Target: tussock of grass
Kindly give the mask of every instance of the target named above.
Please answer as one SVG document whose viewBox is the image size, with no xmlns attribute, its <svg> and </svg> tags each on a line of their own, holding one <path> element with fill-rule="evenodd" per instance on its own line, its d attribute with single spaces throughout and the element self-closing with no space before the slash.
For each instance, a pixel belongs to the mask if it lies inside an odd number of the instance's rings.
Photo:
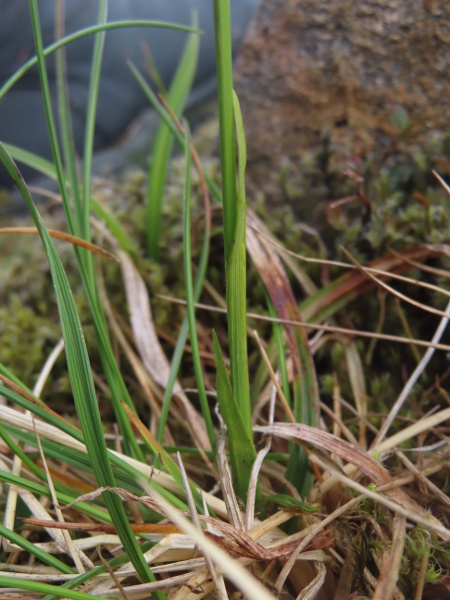
<svg viewBox="0 0 450 600">
<path fill-rule="evenodd" d="M 122 181 L 91 183 L 89 163 L 85 165 L 85 204 L 77 205 L 67 235 L 59 217 L 50 235 L 23 182 L 17 180 L 51 262 L 26 229 L 0 231 L 1 280 L 0 413 L 0 496 L 3 508 L 0 584 L 5 594 L 45 598 L 149 598 L 229 597 L 237 589 L 249 598 L 347 598 L 350 594 L 378 598 L 446 597 L 450 557 L 448 424 L 450 417 L 448 386 L 448 233 L 434 229 L 446 219 L 441 203 L 448 191 L 444 178 L 430 190 L 427 222 L 420 221 L 417 205 L 405 212 L 406 194 L 393 192 L 390 174 L 366 172 L 373 213 L 365 226 L 348 203 L 334 203 L 328 210 L 336 244 L 333 261 L 319 231 L 297 223 L 290 211 L 263 219 L 245 206 L 245 140 L 237 102 L 234 106 L 238 144 L 238 186 L 228 180 L 223 189 L 229 206 L 209 205 L 219 195 L 217 162 L 199 160 L 190 136 L 155 97 L 151 97 L 185 154 L 169 164 L 162 216 L 165 226 L 159 245 L 159 266 L 140 254 L 148 235 L 141 203 L 148 190 L 142 176 L 128 173 Z M 230 107 L 230 63 L 221 63 L 221 111 Z M 225 3 L 216 2 L 218 34 L 227 37 Z M 222 172 L 234 172 L 234 148 L 222 164 Z M 19 178 L 5 148 L 0 153 L 14 177 Z M 56 285 L 56 304 L 51 298 L 50 273 Z M 36 161 L 9 147 L 15 158 Z M 222 126 L 230 130 L 229 115 L 221 114 Z M 48 174 L 56 176 L 55 169 L 37 161 Z M 67 365 L 62 361 L 63 332 Z"/>
</svg>

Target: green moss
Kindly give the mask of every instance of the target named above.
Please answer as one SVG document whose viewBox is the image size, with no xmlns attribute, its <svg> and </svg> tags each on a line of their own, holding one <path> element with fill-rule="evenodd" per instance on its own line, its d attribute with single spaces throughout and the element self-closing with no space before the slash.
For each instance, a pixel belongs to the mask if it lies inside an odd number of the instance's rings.
<svg viewBox="0 0 450 600">
<path fill-rule="evenodd" d="M 435 584 L 442 578 L 448 564 L 450 564 L 450 544 L 443 542 L 433 534 L 420 527 L 415 527 L 407 536 L 401 564 L 399 583 L 399 587 L 406 597 L 413 597 L 415 588 L 417 584 L 419 572 L 423 560 L 427 561 L 425 580 L 425 584 Z"/>
</svg>

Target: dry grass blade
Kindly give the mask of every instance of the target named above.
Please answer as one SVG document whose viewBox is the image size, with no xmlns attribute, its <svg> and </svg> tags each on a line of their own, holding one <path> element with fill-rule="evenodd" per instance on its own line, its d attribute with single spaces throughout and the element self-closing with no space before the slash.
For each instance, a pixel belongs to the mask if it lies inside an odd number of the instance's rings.
<svg viewBox="0 0 450 600">
<path fill-rule="evenodd" d="M 366 448 L 367 444 L 366 437 L 367 397 L 364 375 L 364 371 L 359 353 L 356 347 L 355 343 L 346 343 L 344 347 L 348 369 L 348 375 L 352 389 L 359 420 L 359 444 L 361 448 Z"/>
<path fill-rule="evenodd" d="M 50 529 L 59 529 L 63 531 L 95 532 L 116 533 L 116 528 L 114 524 L 110 523 L 67 522 L 58 522 L 53 520 L 32 518 L 22 518 L 23 522 L 30 525 L 44 527 Z M 164 523 L 154 524 L 156 523 L 130 523 L 133 532 L 142 534 L 161 535 L 167 535 L 173 533 L 181 533 L 181 531 L 176 525 Z"/>
<path fill-rule="evenodd" d="M 217 409 L 220 426 L 219 434 L 217 437 L 217 465 L 219 473 L 219 477 L 218 481 L 221 488 L 225 504 L 227 508 L 227 514 L 230 521 L 237 529 L 244 530 L 244 521 L 232 482 L 232 477 L 231 470 L 225 448 L 226 442 L 226 429 L 222 417 Z"/>
<path fill-rule="evenodd" d="M 57 239 L 82 248 L 94 254 L 96 254 L 115 262 L 119 262 L 119 259 L 115 255 L 96 245 L 76 236 L 56 230 L 48 229 L 48 233 L 53 239 Z M 38 230 L 34 227 L 9 227 L 7 228 L 0 228 L 0 234 L 20 234 L 39 235 Z"/>
<path fill-rule="evenodd" d="M 15 392 L 30 402 L 38 406 L 47 412 L 54 417 L 68 425 L 73 426 L 70 422 L 62 417 L 57 413 L 47 406 L 42 402 L 11 380 L 3 374 L 1 376 L 1 380 L 7 388 Z"/>
<path fill-rule="evenodd" d="M 441 244 L 427 244 L 408 249 L 375 259 L 363 267 L 366 274 L 380 275 L 384 279 L 392 278 L 422 286 L 447 295 L 448 292 L 437 287 L 423 282 L 419 282 L 400 275 L 409 269 L 409 265 L 422 267 L 422 263 L 429 258 L 441 255 L 448 256 L 450 246 Z M 359 293 L 363 293 L 374 287 L 369 280 L 361 277 L 362 273 L 358 274 L 359 267 L 354 263 L 348 263 L 326 259 L 312 258 L 290 251 L 275 241 L 273 237 L 264 233 L 259 226 L 254 228 L 254 232 L 265 239 L 281 253 L 298 259 L 306 263 L 340 267 L 354 271 L 341 278 L 339 285 L 333 287 L 333 289 L 310 308 L 304 310 L 304 317 L 309 318 L 311 310 L 315 313 L 319 313 L 329 304 L 348 294 L 354 297 Z"/>
<path fill-rule="evenodd" d="M 352 509 L 358 503 L 358 498 L 351 500 L 342 506 L 341 506 L 316 525 L 312 526 L 305 536 L 303 532 L 291 537 L 300 537 L 300 542 L 296 548 L 291 552 L 276 581 L 276 589 L 281 591 L 285 581 L 293 567 L 300 553 L 315 539 L 322 533 L 327 533 L 324 528 L 326 527 L 340 516 Z"/>
<path fill-rule="evenodd" d="M 435 171 L 432 172 L 444 188 L 450 197 L 450 188 L 449 186 L 441 176 Z"/>
<path fill-rule="evenodd" d="M 393 480 L 388 471 L 367 453 L 330 433 L 298 423 L 275 423 L 271 426 L 267 427 L 256 426 L 254 430 L 278 436 L 297 441 L 306 442 L 335 454 L 350 463 L 356 466 L 374 483 L 378 486 L 393 482 Z M 414 510 L 423 515 L 424 511 L 406 494 L 402 490 L 394 489 L 388 492 L 392 499 L 405 508 Z"/>
<path fill-rule="evenodd" d="M 258 451 L 256 458 L 253 465 L 249 485 L 249 490 L 247 498 L 245 529 L 247 532 L 253 529 L 254 524 L 255 504 L 256 500 L 258 476 L 263 463 L 264 459 L 270 450 L 272 440 L 270 436 L 266 436 L 264 447 Z M 272 394 L 271 393 L 269 412 L 269 425 L 271 425 L 274 421 L 276 394 L 280 391 L 276 385 L 273 385 Z M 278 376 L 274 374 L 275 376 L 275 382 L 278 382 Z M 260 344 L 260 349 L 263 347 Z M 257 337 L 258 341 L 259 343 L 259 337 Z"/>
<path fill-rule="evenodd" d="M 278 257 L 271 247 L 263 243 L 256 233 L 259 223 L 252 211 L 248 211 L 247 218 L 248 227 L 246 234 L 246 242 L 248 251 L 259 273 L 270 296 L 278 316 L 285 321 L 280 321 L 284 325 L 291 354 L 294 379 L 308 376 L 295 328 L 287 321 L 291 320 L 301 322 L 301 318 L 293 292 L 282 264 Z M 311 385 L 309 402 L 314 403 L 311 410 L 318 414 L 318 391 L 314 373 L 312 373 L 314 380 Z M 309 364 L 313 370 L 313 362 L 309 347 L 308 339 L 303 328 L 300 325 L 297 329 L 309 354 Z M 304 398 L 304 402 L 308 401 Z"/>
<path fill-rule="evenodd" d="M 190 487 L 185 469 L 179 451 L 177 457 L 182 477 L 187 500 L 193 524 L 200 533 L 202 531 L 200 522 L 192 492 Z M 224 581 L 222 576 L 218 574 L 214 565 L 209 555 L 205 554 L 204 556 L 209 572 L 214 583 L 216 593 L 218 596 L 219 600 L 228 600 L 228 596 L 226 590 Z"/>
<path fill-rule="evenodd" d="M 317 570 L 317 574 L 313 581 L 301 591 L 298 595 L 296 600 L 313 600 L 316 598 L 319 591 L 324 584 L 327 571 L 325 565 L 321 562 L 316 562 L 315 565 Z"/>
<path fill-rule="evenodd" d="M 317 291 L 317 287 L 308 274 L 304 270 L 299 270 L 297 264 L 290 257 L 299 258 L 296 254 L 284 248 L 276 239 L 267 227 L 264 222 L 257 218 L 255 214 L 252 211 L 252 218 L 257 220 L 257 227 L 254 228 L 250 222 L 247 222 L 247 227 L 253 229 L 258 236 L 269 242 L 288 267 L 294 274 L 305 292 L 308 296 L 312 295 Z M 302 223 L 302 228 L 307 226 Z"/>
<path fill-rule="evenodd" d="M 255 313 L 247 312 L 247 318 L 296 326 L 318 331 L 347 335 L 351 337 L 359 337 L 376 339 L 394 342 L 428 348 L 432 348 L 446 352 L 450 352 L 450 344 L 435 343 L 424 340 L 412 339 L 400 336 L 379 333 L 368 331 L 345 328 L 289 319 L 275 318 Z M 195 303 L 195 308 L 219 313 L 226 314 L 226 310 L 216 306 L 200 303 Z M 159 298 L 178 304 L 185 305 L 187 301 L 158 293 Z"/>
<path fill-rule="evenodd" d="M 372 456 L 377 452 L 385 452 L 396 448 L 401 444 L 427 431 L 431 430 L 441 424 L 450 419 L 450 407 L 432 415 L 421 419 L 412 425 L 400 431 L 389 438 L 374 445 L 372 447 L 369 452 Z"/>
<path fill-rule="evenodd" d="M 384 438 L 391 425 L 410 393 L 413 387 L 416 383 L 434 354 L 434 347 L 429 347 L 419 363 L 409 378 L 401 393 L 392 407 L 387 418 L 383 424 L 372 445 L 375 446 L 379 444 Z M 447 327 L 450 316 L 450 301 L 447 305 L 444 318 L 442 318 L 432 339 L 432 344 L 439 342 Z"/>
<path fill-rule="evenodd" d="M 374 283 L 397 298 L 406 302 L 416 307 L 432 314 L 445 317 L 446 313 L 438 309 L 436 309 L 426 304 L 421 303 L 403 294 L 387 284 L 379 278 L 372 274 L 371 270 L 366 269 L 366 268 L 358 263 L 345 248 L 341 248 L 341 249 L 360 272 L 365 275 Z"/>
<path fill-rule="evenodd" d="M 130 318 L 134 336 L 143 364 L 154 379 L 162 388 L 166 386 L 170 370 L 169 363 L 160 345 L 153 323 L 148 292 L 141 277 L 133 263 L 126 253 L 120 252 L 120 260 L 130 314 Z M 201 448 L 209 450 L 210 446 L 204 422 L 202 418 L 193 407 L 184 393 L 179 382 L 175 382 L 174 393 L 181 404 L 191 428 L 194 433 Z"/>
<path fill-rule="evenodd" d="M 182 514 L 171 506 L 167 501 L 154 491 L 152 491 L 152 495 L 157 502 L 159 507 L 172 522 L 179 526 L 192 541 L 199 546 L 204 554 L 208 554 L 223 574 L 233 582 L 239 590 L 248 596 L 253 597 L 257 596 L 260 600 L 275 600 L 274 596 L 252 575 L 240 565 L 240 563 L 232 558 L 193 526 Z M 221 522 L 215 521 L 216 525 Z"/>
<path fill-rule="evenodd" d="M 274 371 L 271 364 L 263 345 L 256 330 L 254 330 L 253 334 L 258 346 L 269 373 L 275 389 L 281 401 L 284 410 L 290 421 L 290 422 L 295 423 L 296 420 L 289 405 L 280 385 L 279 380 Z"/>
<path fill-rule="evenodd" d="M 417 468 L 401 451 L 397 451 L 396 454 L 400 459 L 408 470 L 414 475 L 416 479 L 429 489 L 431 493 L 435 497 L 439 499 L 445 504 L 450 507 L 450 498 L 440 489 L 434 484 L 424 475 Z M 449 443 L 449 440 L 446 441 Z"/>
<path fill-rule="evenodd" d="M 82 552 L 76 549 L 68 532 L 63 530 L 62 532 L 61 530 L 63 543 L 62 547 L 72 559 L 79 573 L 85 573 L 85 566 L 89 569 L 94 568 L 94 565 L 90 559 Z M 60 507 L 57 499 L 56 492 L 43 449 L 39 435 L 36 429 L 35 419 L 32 417 L 38 447 L 46 477 L 57 519 L 59 523 L 64 524 L 64 518 Z M 53 531 L 49 534 L 52 536 L 54 532 Z"/>
<path fill-rule="evenodd" d="M 404 516 L 396 515 L 393 522 L 393 533 L 392 542 L 390 550 L 384 549 L 379 577 L 373 598 L 373 600 L 389 600 L 393 598 L 399 574 L 405 541 L 406 535 L 406 519 Z"/>
<path fill-rule="evenodd" d="M 433 516 L 427 511 L 416 504 L 410 499 L 410 507 L 404 507 L 398 502 L 390 500 L 384 493 L 388 494 L 393 489 L 398 489 L 400 482 L 394 481 L 379 487 L 379 492 L 375 492 L 344 475 L 339 471 L 331 466 L 329 462 L 324 462 L 317 455 L 311 454 L 311 460 L 317 463 L 317 465 L 329 471 L 336 480 L 340 481 L 343 485 L 355 490 L 363 497 L 367 497 L 384 506 L 393 512 L 406 517 L 409 520 L 424 527 L 425 529 L 433 531 L 444 541 L 450 542 L 450 530 L 443 525 Z M 408 477 L 407 482 L 412 481 Z"/>
<path fill-rule="evenodd" d="M 402 275 L 399 273 L 406 271 L 408 265 L 445 278 L 450 278 L 449 271 L 428 266 L 423 263 L 426 258 L 441 255 L 445 257 L 450 255 L 450 246 L 445 244 L 428 244 L 415 248 L 405 250 L 400 252 L 390 248 L 389 251 L 392 256 L 400 260 L 398 263 L 391 264 L 388 260 L 389 256 L 378 258 L 371 262 L 364 267 L 365 272 L 375 275 L 379 275 L 385 279 L 393 279 L 419 286 L 448 296 L 450 292 L 437 286 L 423 281 L 419 281 Z M 353 263 L 348 263 L 326 259 L 307 257 L 289 250 L 285 248 L 274 239 L 272 235 L 262 231 L 261 225 L 259 223 L 256 233 L 267 240 L 279 253 L 283 258 L 286 256 L 295 258 L 303 262 L 321 265 L 328 268 L 329 266 L 340 267 L 349 270 L 358 270 L 358 267 Z M 405 268 L 399 270 L 399 263 L 405 264 Z M 422 253 L 425 248 L 428 252 L 426 254 Z M 410 258 L 415 255 L 418 259 Z M 287 265 L 291 266 L 291 260 Z M 308 309 L 305 314 L 309 315 Z M 309 295 L 313 293 L 314 289 Z"/>
<path fill-rule="evenodd" d="M 407 258 L 403 256 L 403 260 L 403 261 L 411 266 L 421 270 L 425 272 L 433 274 L 438 277 L 446 279 L 450 279 L 450 272 L 447 270 L 438 268 L 423 264 Z M 450 295 L 450 292 L 440 287 L 426 283 L 422 281 L 411 280 L 404 278 L 408 281 L 427 288 L 445 295 Z M 448 257 L 450 254 L 450 246 L 432 245 L 430 246 L 443 254 L 443 255 Z M 402 257 L 402 255 L 393 248 L 389 248 L 389 251 L 393 256 Z"/>
<path fill-rule="evenodd" d="M 137 355 L 132 348 L 120 326 L 109 301 L 108 295 L 105 289 L 103 277 L 99 271 L 97 278 L 101 300 L 113 334 L 127 357 L 140 384 L 143 393 L 151 409 L 152 419 L 150 430 L 153 435 L 156 435 L 156 428 L 161 416 L 161 409 L 153 391 L 151 386 L 153 382 L 149 373 L 145 368 Z M 174 441 L 169 431 L 166 431 L 166 442 L 174 445 Z"/>
</svg>

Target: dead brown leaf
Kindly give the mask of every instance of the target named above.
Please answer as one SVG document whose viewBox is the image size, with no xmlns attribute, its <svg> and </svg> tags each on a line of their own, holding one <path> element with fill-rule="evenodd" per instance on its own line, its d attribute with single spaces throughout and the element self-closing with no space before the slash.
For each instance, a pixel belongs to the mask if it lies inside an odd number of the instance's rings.
<svg viewBox="0 0 450 600">
<path fill-rule="evenodd" d="M 153 322 L 149 297 L 146 287 L 137 269 L 127 254 L 121 251 L 119 255 L 129 310 L 131 324 L 137 348 L 144 366 L 156 382 L 164 389 L 167 384 L 170 368 L 169 363 L 160 345 Z M 201 448 L 209 450 L 210 446 L 203 418 L 199 414 L 193 407 L 184 393 L 178 381 L 176 381 L 174 387 L 174 393 L 180 404 Z"/>
<path fill-rule="evenodd" d="M 96 245 L 76 236 L 58 230 L 48 229 L 48 233 L 52 238 L 61 240 L 89 251 L 94 254 L 96 254 L 115 262 L 119 262 L 119 259 L 115 255 Z M 36 227 L 9 227 L 0 229 L 0 234 L 6 234 L 10 233 L 17 234 L 25 234 L 38 235 L 39 233 Z"/>
</svg>

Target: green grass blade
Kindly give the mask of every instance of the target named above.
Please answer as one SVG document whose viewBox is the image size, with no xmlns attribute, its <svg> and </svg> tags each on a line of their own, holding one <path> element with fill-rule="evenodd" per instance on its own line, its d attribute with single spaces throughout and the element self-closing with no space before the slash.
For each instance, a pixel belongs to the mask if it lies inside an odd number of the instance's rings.
<svg viewBox="0 0 450 600">
<path fill-rule="evenodd" d="M 219 406 L 228 431 L 228 440 L 231 466 L 233 478 L 238 495 L 244 500 L 247 495 L 250 476 L 253 463 L 256 457 L 252 436 L 248 434 L 247 428 L 243 421 L 240 410 L 236 402 L 217 336 L 213 329 L 212 335 L 215 360 L 217 373 L 216 378 L 216 387 Z"/>
<path fill-rule="evenodd" d="M 288 375 L 285 350 L 282 338 L 282 325 L 274 320 L 272 324 L 273 334 L 277 349 L 278 355 L 281 382 L 283 393 L 290 407 L 292 406 L 291 399 L 291 392 L 288 377 Z M 275 320 L 278 316 L 268 294 L 266 297 L 268 305 L 269 316 Z"/>
<path fill-rule="evenodd" d="M 11 542 L 17 545 L 30 554 L 46 564 L 55 568 L 62 573 L 69 574 L 74 574 L 76 571 L 52 555 L 41 549 L 31 542 L 23 538 L 23 537 L 7 528 L 2 524 L 0 524 L 0 536 L 3 536 Z"/>
<path fill-rule="evenodd" d="M 149 257 L 156 261 L 159 259 L 159 251 L 161 228 L 162 206 L 170 159 L 172 153 L 174 138 L 170 128 L 163 121 L 159 126 L 154 140 L 153 153 L 151 161 L 147 194 L 147 241 Z M 180 118 L 191 90 L 197 68 L 199 48 L 199 35 L 191 34 L 188 39 L 181 59 L 174 77 L 166 100 L 176 116 Z M 199 21 L 195 15 L 192 27 L 197 27 Z"/>
<path fill-rule="evenodd" d="M 115 359 L 103 309 L 100 301 L 97 283 L 94 272 L 93 256 L 85 252 L 77 252 L 83 281 L 85 287 L 93 317 L 96 334 L 99 344 L 99 353 L 111 392 L 115 413 L 124 442 L 124 447 L 128 453 L 143 460 L 143 455 L 134 436 L 122 407 L 122 398 L 133 411 L 134 406 Z M 79 235 L 85 239 L 90 241 L 91 186 L 92 164 L 97 103 L 102 57 L 105 35 L 104 31 L 96 35 L 91 71 L 83 156 L 83 188 L 81 214 L 81 230 Z M 99 11 L 99 21 L 105 21 L 107 14 L 107 2 L 103 0 L 100 4 Z"/>
<path fill-rule="evenodd" d="M 26 203 L 37 228 L 48 258 L 59 310 L 69 375 L 76 408 L 88 454 L 99 486 L 115 486 L 115 481 L 107 452 L 91 369 L 81 326 L 73 297 L 67 278 L 52 240 L 34 204 L 26 186 L 17 168 L 3 146 L 0 143 L 0 158 L 17 186 Z M 116 526 L 118 534 L 140 577 L 145 581 L 152 581 L 154 577 L 144 559 L 127 520 L 125 512 L 120 499 L 113 494 L 105 493 L 105 502 Z"/>
<path fill-rule="evenodd" d="M 105 30 L 103 32 L 96 34 L 92 61 L 87 109 L 83 155 L 83 189 L 82 200 L 83 206 L 80 236 L 89 242 L 90 238 L 90 207 L 92 163 L 97 105 L 101 66 L 105 37 Z M 104 0 L 100 0 L 98 21 L 102 24 L 106 21 L 107 15 L 107 2 Z M 94 277 L 92 260 L 88 260 L 86 265 L 92 282 Z"/>
<path fill-rule="evenodd" d="M 186 315 L 181 326 L 177 341 L 172 357 L 170 370 L 164 393 L 160 422 L 158 427 L 157 438 L 160 443 L 163 441 L 165 428 L 169 412 L 173 390 L 180 366 L 189 330 L 188 320 Z M 185 138 L 178 130 L 170 116 L 158 100 L 152 89 L 148 85 L 133 64 L 129 63 L 130 69 L 150 102 L 170 130 L 184 152 L 186 153 Z M 209 254 L 210 230 L 209 226 L 207 225 L 203 242 L 202 249 L 194 285 L 194 301 L 198 302 L 206 273 Z M 204 173 L 206 181 L 211 192 L 216 195 L 216 199 L 221 200 L 221 196 L 214 182 Z"/>
<path fill-rule="evenodd" d="M 272 502 L 281 508 L 292 509 L 306 513 L 314 513 L 319 511 L 318 507 L 309 505 L 287 494 L 273 494 L 263 498 L 262 502 L 265 504 Z"/>
<path fill-rule="evenodd" d="M 150 432 L 139 419 L 139 418 L 132 414 L 130 410 L 125 408 L 129 417 L 133 424 L 139 432 L 144 442 L 150 449 L 153 454 L 157 456 L 160 463 L 172 477 L 179 487 L 181 494 L 185 495 L 183 480 L 180 468 L 164 448 L 153 436 Z M 200 493 L 193 483 L 189 481 L 190 486 L 197 508 L 202 515 L 204 511 L 203 506 L 203 500 Z M 182 509 L 187 510 L 188 506 L 184 504 Z"/>
<path fill-rule="evenodd" d="M 184 256 L 185 283 L 187 303 L 187 314 L 188 318 L 193 362 L 199 398 L 211 448 L 214 452 L 216 447 L 216 441 L 215 434 L 208 403 L 201 364 L 197 332 L 196 328 L 194 291 L 192 273 L 191 238 L 190 200 L 191 196 L 190 190 L 191 186 L 191 163 L 189 126 L 185 122 L 185 187 L 184 192 L 183 215 L 184 234 L 183 238 Z"/>
<path fill-rule="evenodd" d="M 46 475 L 43 469 L 37 466 L 30 458 L 19 445 L 15 443 L 13 439 L 7 433 L 2 425 L 0 423 L 0 436 L 4 443 L 9 447 L 11 451 L 13 456 L 17 456 L 22 462 L 35 476 L 44 481 L 46 481 Z"/>
<path fill-rule="evenodd" d="M 138 27 L 151 28 L 160 28 L 191 33 L 201 33 L 200 31 L 189 26 L 175 24 L 166 22 L 146 20 L 123 20 L 125 21 L 112 22 L 96 25 L 81 29 L 48 46 L 44 51 L 44 56 L 46 57 L 63 47 L 84 37 L 101 32 L 111 30 L 117 29 Z M 22 76 L 38 63 L 38 59 L 35 55 L 25 63 L 4 83 L 0 89 L 0 100 L 4 97 L 7 92 L 20 80 Z"/>
<path fill-rule="evenodd" d="M 0 470 L 0 480 L 8 484 L 13 485 L 37 495 L 51 498 L 51 493 L 48 485 L 44 485 L 30 481 L 22 477 L 18 476 L 6 471 Z M 101 508 L 81 501 L 76 504 L 77 509 L 95 519 L 106 522 L 111 522 L 111 518 L 108 513 L 108 512 Z M 60 504 L 69 504 L 74 502 L 80 494 L 74 490 L 73 494 L 69 495 L 58 491 L 56 496 Z"/>
<path fill-rule="evenodd" d="M 225 260 L 227 264 L 232 253 L 237 217 L 236 163 L 235 154 L 235 141 L 233 115 L 232 49 L 231 44 L 230 0 L 214 0 L 214 17 L 218 95 L 220 138 L 220 154 L 222 178 L 222 189 L 224 228 Z"/>
<path fill-rule="evenodd" d="M 4 375 L 4 376 L 12 381 L 19 387 L 20 387 L 27 393 L 33 395 L 31 390 L 21 382 L 21 380 L 17 377 L 7 368 L 2 364 L 0 362 L 0 375 Z"/>
<path fill-rule="evenodd" d="M 163 398 L 160 422 L 158 427 L 157 438 L 161 444 L 164 437 L 164 432 L 170 408 L 174 385 L 178 375 L 189 330 L 189 324 L 187 314 L 183 320 L 172 357 L 169 374 Z M 209 251 L 209 232 L 206 231 L 203 243 L 202 252 L 193 291 L 194 303 L 198 302 L 206 273 Z"/>
<path fill-rule="evenodd" d="M 293 388 L 293 412 L 297 422 L 317 427 L 318 417 L 319 393 L 315 369 L 307 338 L 303 330 L 295 327 L 295 337 L 297 346 L 300 372 L 294 377 Z M 286 472 L 286 477 L 296 487 L 303 498 L 308 498 L 310 493 L 314 478 L 305 450 L 297 445 L 290 445 L 290 458 Z"/>
<path fill-rule="evenodd" d="M 37 0 L 29 0 L 33 33 L 37 57 L 37 62 L 41 87 L 41 91 L 45 114 L 49 135 L 51 150 L 54 162 L 63 205 L 67 221 L 69 232 L 76 235 L 76 232 L 71 212 L 65 177 L 59 145 L 55 121 L 53 113 L 50 90 L 45 60 Z"/>
<path fill-rule="evenodd" d="M 126 232 L 115 216 L 109 211 L 107 207 L 92 196 L 90 200 L 92 209 L 103 221 L 125 251 L 130 252 L 136 251 L 136 244 Z M 14 160 L 31 167 L 42 174 L 52 179 L 56 180 L 56 171 L 53 163 L 31 152 L 22 149 L 10 144 L 4 144 L 5 148 Z M 71 181 L 71 189 L 73 189 L 73 185 Z"/>
<path fill-rule="evenodd" d="M 143 458 L 121 404 L 122 399 L 134 409 L 131 399 L 115 360 L 103 311 L 99 299 L 96 283 L 93 277 L 92 256 L 79 248 L 75 249 L 81 275 L 91 311 L 99 347 L 100 356 L 106 377 L 111 390 L 112 398 L 120 432 L 123 436 L 124 447 L 127 452 L 143 460 Z M 70 233 L 82 237 L 85 231 L 78 232 L 72 215 L 61 158 L 51 103 L 51 98 L 42 41 L 37 0 L 30 0 L 30 8 L 41 84 L 41 88 L 51 147 L 59 186 L 68 227 Z"/>
<path fill-rule="evenodd" d="M 246 314 L 247 308 L 246 285 L 246 243 L 245 239 L 246 213 L 245 181 L 246 153 L 245 137 L 239 103 L 234 94 L 234 113 L 236 125 L 237 143 L 239 152 L 238 157 L 239 177 L 237 222 L 234 234 L 233 248 L 226 266 L 226 288 L 231 371 L 231 379 L 233 394 L 236 399 L 247 434 L 251 439 L 252 435 L 251 408 L 248 366 L 247 341 L 247 323 Z"/>
<path fill-rule="evenodd" d="M 29 591 L 40 594 L 51 594 L 56 597 L 61 598 L 67 598 L 75 600 L 108 600 L 103 596 L 94 596 L 90 594 L 64 588 L 60 586 L 11 577 L 4 576 L 0 576 L 0 587 L 16 588 Z"/>
<path fill-rule="evenodd" d="M 128 62 L 129 66 L 140 87 L 152 106 L 170 130 L 184 152 L 184 136 L 180 133 L 166 109 L 161 103 L 151 88 L 133 64 L 134 63 Z M 208 188 L 215 200 L 217 200 L 220 204 L 222 201 L 222 195 L 220 190 L 215 182 L 207 173 L 204 173 L 205 180 L 208 186 Z"/>
<path fill-rule="evenodd" d="M 84 445 L 83 436 L 79 431 L 62 419 L 46 410 L 44 405 L 29 400 L 3 386 L 0 385 L 0 394 L 4 396 L 9 400 L 59 429 Z M 133 493 L 138 493 L 147 486 L 148 480 L 143 477 L 141 471 L 113 452 L 108 450 L 109 459 L 113 466 L 117 483 L 126 489 L 132 488 Z M 89 473 L 93 473 L 93 469 L 88 457 L 83 452 L 46 439 L 41 437 L 41 443 L 47 456 L 66 462 Z M 8 425 L 4 428 L 18 440 L 27 444 L 37 447 L 36 436 L 32 433 L 27 432 Z M 186 506 L 178 501 L 171 492 L 167 491 L 153 479 L 149 484 L 174 505 L 185 510 Z"/>
<path fill-rule="evenodd" d="M 123 250 L 129 253 L 138 252 L 138 247 L 137 242 L 130 237 L 114 214 L 102 203 L 98 201 L 95 197 L 91 196 L 90 202 L 92 210 L 102 219 L 117 241 Z"/>
<path fill-rule="evenodd" d="M 64 583 L 60 587 L 60 589 L 72 589 L 80 586 L 89 581 L 94 579 L 99 575 L 106 571 L 106 565 L 100 565 Z M 113 570 L 121 566 L 129 561 L 129 558 L 127 554 L 122 554 L 108 561 L 109 568 Z M 142 544 L 142 550 L 144 553 L 151 549 L 155 544 L 152 542 L 147 542 Z M 42 598 L 42 600 L 55 600 L 56 596 L 51 594 Z M 97 595 L 95 598 L 99 598 Z"/>
<path fill-rule="evenodd" d="M 33 414 L 71 436 L 78 441 L 84 444 L 82 434 L 74 427 L 54 413 L 49 411 L 41 401 L 37 400 L 33 402 L 12 390 L 0 384 L 0 394 L 6 398 L 11 402 L 29 411 Z"/>
<path fill-rule="evenodd" d="M 31 152 L 18 147 L 12 144 L 5 143 L 4 146 L 8 153 L 12 156 L 14 160 L 23 164 L 31 167 L 43 175 L 47 176 L 52 179 L 56 180 L 57 178 L 56 170 L 54 164 L 50 161 L 39 156 Z"/>
<path fill-rule="evenodd" d="M 77 227 L 77 231 L 81 231 L 81 209 L 80 194 L 74 145 L 72 123 L 68 93 L 65 49 L 64 47 L 57 51 L 55 56 L 56 72 L 57 96 L 58 110 L 65 165 L 68 176 L 75 214 L 74 219 Z M 58 2 L 55 7 L 56 34 L 59 39 L 63 38 L 64 30 L 64 5 Z"/>
<path fill-rule="evenodd" d="M 289 442 L 289 459 L 286 474 L 287 479 L 293 484 L 300 493 L 302 497 L 308 497 L 313 480 L 309 464 L 309 461 L 303 448 L 292 442 Z M 298 419 L 306 418 L 313 420 L 310 414 L 310 394 L 307 393 L 307 386 L 310 385 L 310 376 L 303 378 L 296 378 L 293 384 L 294 406 L 294 416 L 298 422 L 305 422 Z M 282 340 L 282 327 L 279 323 L 273 322 L 273 330 L 279 358 L 280 374 L 283 392 L 290 406 L 292 406 L 291 399 L 291 392 L 288 380 L 284 346 Z M 271 301 L 268 299 L 269 313 L 271 317 L 276 318 L 277 314 Z M 314 377 L 312 387 L 308 391 L 317 390 L 316 382 Z M 297 345 L 304 345 L 304 341 L 297 340 Z M 299 354 L 303 351 L 299 350 Z"/>
</svg>

